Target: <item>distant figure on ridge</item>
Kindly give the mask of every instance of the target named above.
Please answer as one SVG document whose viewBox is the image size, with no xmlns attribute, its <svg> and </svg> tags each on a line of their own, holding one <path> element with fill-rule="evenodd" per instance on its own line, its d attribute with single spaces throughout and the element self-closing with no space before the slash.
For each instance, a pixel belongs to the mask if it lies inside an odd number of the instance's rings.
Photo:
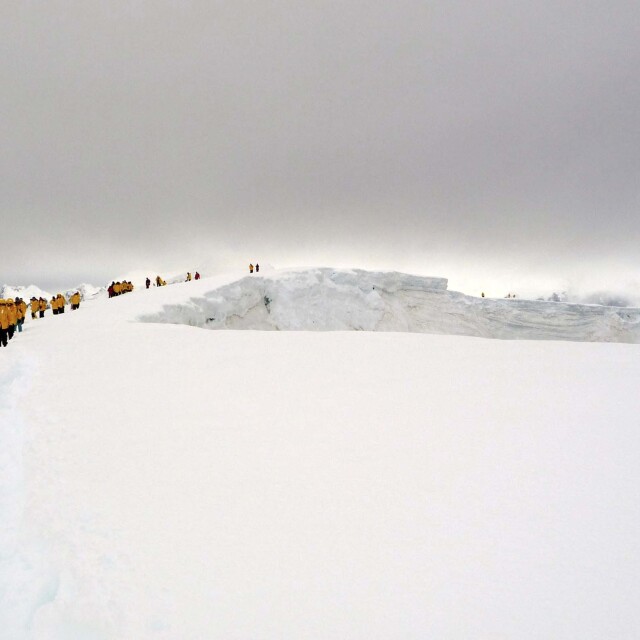
<svg viewBox="0 0 640 640">
<path fill-rule="evenodd" d="M 256 273 L 259 272 L 259 265 L 257 262 L 255 268 Z"/>
<path fill-rule="evenodd" d="M 194 278 L 195 280 L 199 280 L 200 278 L 200 274 L 196 270 Z"/>
<path fill-rule="evenodd" d="M 254 272 L 254 268 L 253 264 L 250 264 L 249 267 L 250 274 L 252 274 Z"/>
<path fill-rule="evenodd" d="M 190 282 L 192 279 L 191 273 L 189 272 L 187 272 L 186 282 Z"/>
<path fill-rule="evenodd" d="M 149 278 L 147 276 L 146 280 L 145 285 L 146 283 L 146 289 L 149 289 L 151 284 L 151 282 Z"/>
<path fill-rule="evenodd" d="M 485 297 L 485 293 L 483 291 L 481 294 L 482 299 L 483 298 Z"/>
</svg>

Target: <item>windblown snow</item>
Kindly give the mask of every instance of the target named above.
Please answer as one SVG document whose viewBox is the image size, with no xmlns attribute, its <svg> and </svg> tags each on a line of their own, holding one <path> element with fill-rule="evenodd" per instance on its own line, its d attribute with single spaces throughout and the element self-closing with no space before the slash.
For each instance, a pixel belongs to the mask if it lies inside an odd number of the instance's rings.
<svg viewBox="0 0 640 640">
<path fill-rule="evenodd" d="M 0 354 L 0 640 L 398 639 L 453 638 L 583 639 L 634 638 L 640 626 L 640 393 L 638 310 L 514 300 L 480 300 L 447 291 L 445 279 L 346 270 L 310 269 L 212 278 L 83 302 L 79 311 L 31 320 Z M 502 341 L 436 332 L 522 339 Z"/>
</svg>

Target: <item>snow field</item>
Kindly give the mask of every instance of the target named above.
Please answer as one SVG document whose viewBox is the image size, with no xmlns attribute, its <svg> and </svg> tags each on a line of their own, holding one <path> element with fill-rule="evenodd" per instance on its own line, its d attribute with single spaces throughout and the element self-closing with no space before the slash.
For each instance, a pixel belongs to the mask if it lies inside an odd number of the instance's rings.
<svg viewBox="0 0 640 640">
<path fill-rule="evenodd" d="M 201 331 L 193 327 L 133 322 L 142 313 L 157 313 L 167 305 L 187 307 L 229 281 L 217 280 L 131 293 L 113 300 L 94 300 L 73 313 L 25 323 L 25 331 L 4 351 L 0 366 L 1 429 L 0 476 L 0 523 L 10 522 L 0 537 L 0 639 L 85 639 L 478 638 L 633 638 L 640 627 L 640 502 L 637 498 L 640 445 L 640 349 L 637 345 L 498 340 L 404 333 Z"/>
</svg>

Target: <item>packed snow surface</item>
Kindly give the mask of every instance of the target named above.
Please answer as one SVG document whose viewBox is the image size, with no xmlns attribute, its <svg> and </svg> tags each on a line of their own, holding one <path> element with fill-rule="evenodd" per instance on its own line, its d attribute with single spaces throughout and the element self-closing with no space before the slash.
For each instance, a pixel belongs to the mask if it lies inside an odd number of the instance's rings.
<svg viewBox="0 0 640 640">
<path fill-rule="evenodd" d="M 362 274 L 359 298 L 350 298 L 354 272 L 309 271 L 305 274 L 271 274 L 263 283 L 223 277 L 88 301 L 77 311 L 25 322 L 24 331 L 0 352 L 0 640 L 410 639 L 443 638 L 591 639 L 636 637 L 640 624 L 640 393 L 640 345 L 489 339 L 424 333 L 212 331 L 172 324 L 136 322 L 138 317 L 192 309 L 194 319 L 218 308 L 224 286 L 240 300 L 257 296 L 253 288 L 291 297 L 289 309 L 301 309 L 299 278 L 322 284 L 303 295 L 323 296 L 323 279 L 334 283 L 333 322 L 348 329 L 374 321 L 375 295 L 411 315 L 406 298 L 445 300 L 444 281 L 422 282 L 394 274 Z M 289 321 L 294 329 L 310 318 L 326 321 L 318 301 L 314 314 Z M 281 329 L 285 301 L 274 298 L 268 316 L 277 312 Z M 519 305 L 519 301 L 488 301 L 497 305 Z M 263 322 L 263 310 L 250 312 Z"/>
</svg>

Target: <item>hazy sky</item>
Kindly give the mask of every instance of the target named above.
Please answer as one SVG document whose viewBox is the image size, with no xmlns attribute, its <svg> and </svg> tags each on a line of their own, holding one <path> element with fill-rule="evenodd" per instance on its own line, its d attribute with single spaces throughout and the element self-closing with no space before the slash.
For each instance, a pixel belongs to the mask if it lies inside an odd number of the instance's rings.
<svg viewBox="0 0 640 640">
<path fill-rule="evenodd" d="M 223 271 L 256 260 L 276 266 L 318 265 L 397 269 L 452 278 L 452 285 L 517 288 L 533 281 L 615 279 L 640 283 L 640 3 L 633 1 L 543 0 L 532 2 L 489 0 L 247 1 L 131 0 L 6 0 L 0 4 L 0 197 L 3 248 L 0 254 L 0 282 L 49 284 L 101 283 L 133 269 Z"/>
</svg>

